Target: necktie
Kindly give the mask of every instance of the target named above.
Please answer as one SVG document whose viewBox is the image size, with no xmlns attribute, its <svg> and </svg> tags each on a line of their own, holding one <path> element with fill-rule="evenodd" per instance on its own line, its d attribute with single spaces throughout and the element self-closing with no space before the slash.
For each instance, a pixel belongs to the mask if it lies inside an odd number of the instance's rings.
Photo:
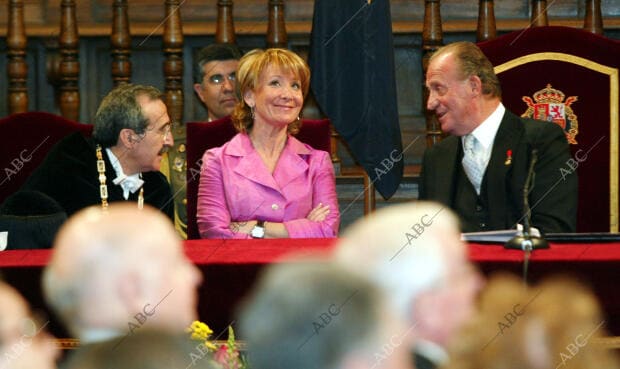
<svg viewBox="0 0 620 369">
<path fill-rule="evenodd" d="M 470 134 L 465 136 L 463 140 L 464 154 L 462 163 L 465 173 L 474 187 L 478 195 L 480 194 L 480 188 L 485 169 L 483 161 L 483 157 L 482 148 L 478 140 L 472 135 Z"/>
</svg>

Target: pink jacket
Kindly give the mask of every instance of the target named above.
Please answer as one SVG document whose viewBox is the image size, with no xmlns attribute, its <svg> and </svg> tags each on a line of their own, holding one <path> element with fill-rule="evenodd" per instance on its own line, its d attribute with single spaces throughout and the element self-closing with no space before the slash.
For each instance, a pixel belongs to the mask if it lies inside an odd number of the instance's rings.
<svg viewBox="0 0 620 369">
<path fill-rule="evenodd" d="M 199 231 L 202 238 L 250 238 L 248 234 L 232 231 L 229 227 L 230 223 L 260 219 L 269 222 L 283 222 L 291 238 L 316 238 L 337 236 L 340 218 L 332 164 L 328 153 L 314 149 L 289 135 L 273 174 L 270 174 L 246 134 L 237 134 L 231 141 L 220 147 L 208 150 L 204 153 L 198 193 L 197 220 Z M 324 221 L 316 222 L 305 219 L 309 212 L 320 203 L 329 206 L 330 212 Z"/>
</svg>

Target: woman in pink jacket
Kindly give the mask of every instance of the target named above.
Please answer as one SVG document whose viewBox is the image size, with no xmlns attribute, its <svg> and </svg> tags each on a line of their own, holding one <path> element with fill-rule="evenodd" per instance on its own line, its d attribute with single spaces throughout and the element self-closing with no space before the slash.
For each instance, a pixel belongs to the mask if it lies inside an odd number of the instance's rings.
<svg viewBox="0 0 620 369">
<path fill-rule="evenodd" d="M 256 50 L 245 55 L 240 61 L 237 73 L 237 84 L 241 97 L 231 116 L 234 125 L 239 133 L 229 142 L 218 148 L 208 150 L 204 153 L 198 194 L 197 215 L 198 227 L 202 238 L 298 238 L 333 237 L 337 235 L 340 220 L 333 168 L 329 154 L 302 143 L 291 135 L 299 130 L 301 121 L 299 115 L 309 87 L 310 72 L 306 62 L 293 52 L 282 49 Z"/>
</svg>

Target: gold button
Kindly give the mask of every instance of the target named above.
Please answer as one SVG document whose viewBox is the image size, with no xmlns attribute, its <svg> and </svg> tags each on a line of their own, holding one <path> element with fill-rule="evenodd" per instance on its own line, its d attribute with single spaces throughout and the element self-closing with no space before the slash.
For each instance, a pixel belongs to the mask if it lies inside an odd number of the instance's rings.
<svg viewBox="0 0 620 369">
<path fill-rule="evenodd" d="M 180 153 L 182 153 L 186 151 L 186 149 L 185 144 L 180 144 L 178 147 L 177 151 Z"/>
</svg>

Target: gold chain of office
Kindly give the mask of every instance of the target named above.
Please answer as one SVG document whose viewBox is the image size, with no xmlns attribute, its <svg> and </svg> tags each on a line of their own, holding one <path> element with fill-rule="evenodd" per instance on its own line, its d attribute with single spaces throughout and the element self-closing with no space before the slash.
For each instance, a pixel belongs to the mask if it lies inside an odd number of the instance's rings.
<svg viewBox="0 0 620 369">
<path fill-rule="evenodd" d="M 108 206 L 108 194 L 106 181 L 105 170 L 105 163 L 103 159 L 101 145 L 97 145 L 96 149 L 97 163 L 97 169 L 99 174 L 100 190 L 101 206 L 103 210 L 107 210 Z M 138 198 L 138 209 L 141 210 L 143 209 L 144 201 L 144 190 L 141 186 Z"/>
</svg>

